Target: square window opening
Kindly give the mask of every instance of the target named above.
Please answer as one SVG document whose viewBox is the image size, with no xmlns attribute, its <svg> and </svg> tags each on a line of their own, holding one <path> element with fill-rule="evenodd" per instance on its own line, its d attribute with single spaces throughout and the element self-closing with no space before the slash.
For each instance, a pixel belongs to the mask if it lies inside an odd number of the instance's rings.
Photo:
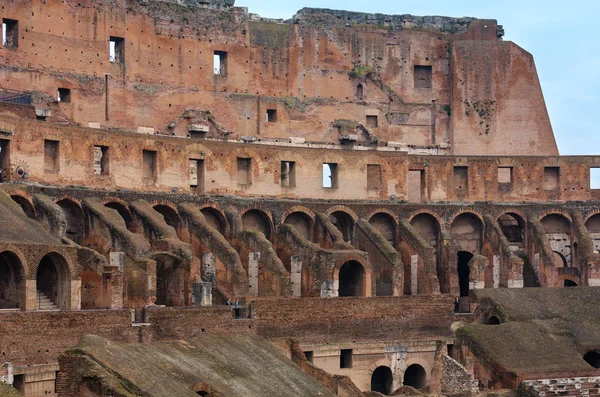
<svg viewBox="0 0 600 397">
<path fill-rule="evenodd" d="M 559 189 L 560 171 L 560 167 L 544 167 L 544 175 L 543 186 L 544 190 L 550 191 Z"/>
<path fill-rule="evenodd" d="M 194 159 L 189 159 L 190 181 L 190 189 L 192 193 L 196 194 L 200 194 L 204 193 L 204 160 Z"/>
<path fill-rule="evenodd" d="M 59 171 L 59 141 L 53 140 L 44 140 L 44 168 L 46 172 L 51 172 L 55 173 Z"/>
<path fill-rule="evenodd" d="M 143 150 L 143 154 L 142 158 L 143 162 L 142 167 L 142 176 L 143 180 L 147 183 L 154 183 L 156 179 L 157 163 L 156 159 L 157 155 L 156 151 L 147 150 Z"/>
<path fill-rule="evenodd" d="M 382 189 L 382 178 L 381 165 L 377 164 L 367 164 L 367 190 L 374 193 L 378 194 Z"/>
<path fill-rule="evenodd" d="M 214 51 L 214 74 L 217 75 L 226 75 L 227 71 L 227 52 L 221 51 Z"/>
<path fill-rule="evenodd" d="M 252 182 L 252 171 L 251 164 L 252 166 L 251 158 L 237 158 L 237 181 L 239 185 L 250 185 Z"/>
<path fill-rule="evenodd" d="M 57 97 L 58 102 L 62 102 L 69 103 L 71 102 L 71 90 L 67 88 L 58 88 L 58 99 Z"/>
<path fill-rule="evenodd" d="M 464 190 L 468 189 L 468 167 L 464 166 L 454 166 L 454 176 L 453 178 L 454 188 L 460 190 Z"/>
<path fill-rule="evenodd" d="M 432 66 L 428 65 L 414 65 L 414 89 L 432 89 Z"/>
<path fill-rule="evenodd" d="M 109 53 L 109 59 L 111 63 L 120 63 L 124 62 L 124 58 L 125 42 L 124 38 L 111 36 L 110 38 Z"/>
<path fill-rule="evenodd" d="M 304 353 L 307 360 L 308 361 L 311 363 L 313 363 L 314 355 L 313 351 L 305 351 Z"/>
<path fill-rule="evenodd" d="M 109 148 L 106 146 L 94 146 L 94 175 L 109 175 Z"/>
<path fill-rule="evenodd" d="M 337 188 L 338 182 L 338 167 L 336 163 L 324 163 L 322 167 L 322 188 Z"/>
<path fill-rule="evenodd" d="M 266 121 L 269 122 L 277 122 L 277 110 L 275 109 L 267 109 L 266 116 Z"/>
<path fill-rule="evenodd" d="M 590 170 L 590 189 L 600 189 L 600 167 L 591 167 Z"/>
<path fill-rule="evenodd" d="M 18 21 L 16 20 L 4 18 L 2 24 L 2 45 L 6 47 L 18 47 Z"/>
<path fill-rule="evenodd" d="M 367 115 L 366 118 L 366 123 L 367 127 L 373 128 L 377 128 L 378 126 L 378 116 L 374 115 Z"/>
<path fill-rule="evenodd" d="M 352 368 L 353 354 L 353 350 L 351 349 L 342 349 L 340 352 L 340 368 Z"/>
<path fill-rule="evenodd" d="M 501 184 L 512 184 L 513 182 L 513 167 L 498 167 L 498 183 Z"/>
<path fill-rule="evenodd" d="M 287 161 L 281 161 L 281 187 L 296 187 L 295 170 L 295 162 Z"/>
</svg>

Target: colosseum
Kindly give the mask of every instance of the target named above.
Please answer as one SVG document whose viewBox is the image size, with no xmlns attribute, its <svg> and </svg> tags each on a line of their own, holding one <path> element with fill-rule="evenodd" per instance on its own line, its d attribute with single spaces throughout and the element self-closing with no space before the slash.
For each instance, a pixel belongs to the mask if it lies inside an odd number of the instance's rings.
<svg viewBox="0 0 600 397">
<path fill-rule="evenodd" d="M 229 0 L 4 0 L 1 5 L 0 90 L 0 350 L 0 396 L 121 397 L 254 397 L 423 395 L 588 396 L 600 394 L 600 191 L 591 187 L 591 172 L 600 166 L 600 156 L 559 156 L 533 57 L 515 43 L 503 40 L 504 30 L 495 20 L 431 16 L 389 15 L 305 8 L 288 20 L 266 19 Z"/>
</svg>

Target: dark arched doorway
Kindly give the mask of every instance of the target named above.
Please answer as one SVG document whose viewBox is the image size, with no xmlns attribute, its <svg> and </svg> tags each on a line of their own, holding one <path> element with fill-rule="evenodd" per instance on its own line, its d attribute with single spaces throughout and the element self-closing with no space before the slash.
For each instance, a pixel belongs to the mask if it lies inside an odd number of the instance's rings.
<svg viewBox="0 0 600 397">
<path fill-rule="evenodd" d="M 496 316 L 492 316 L 488 319 L 487 324 L 490 325 L 499 325 L 501 323 L 499 318 Z"/>
<path fill-rule="evenodd" d="M 65 216 L 67 224 L 66 233 L 66 237 L 78 244 L 82 244 L 85 234 L 85 221 L 83 212 L 79 205 L 72 201 L 67 199 L 64 199 L 57 202 L 57 204 L 62 210 Z"/>
<path fill-rule="evenodd" d="M 39 264 L 36 275 L 37 305 L 37 310 L 45 310 L 68 309 L 70 296 L 70 281 L 69 268 L 65 259 L 60 255 L 56 253 L 51 253 L 44 256 Z"/>
<path fill-rule="evenodd" d="M 524 222 L 521 217 L 515 214 L 509 213 L 501 215 L 498 219 L 498 223 L 504 235 L 507 239 L 509 243 L 514 243 L 516 244 L 524 242 Z"/>
<path fill-rule="evenodd" d="M 23 281 L 24 275 L 23 266 L 18 256 L 12 252 L 8 251 L 0 252 L 0 309 L 12 309 L 21 307 L 23 292 Z"/>
<path fill-rule="evenodd" d="M 189 281 L 189 275 L 187 269 L 182 265 L 180 260 L 173 256 L 165 254 L 159 254 L 152 258 L 156 261 L 156 304 L 168 306 L 184 306 L 189 305 L 188 299 Z"/>
<path fill-rule="evenodd" d="M 180 218 L 176 211 L 170 207 L 165 205 L 156 205 L 152 208 L 156 211 L 162 215 L 166 223 L 177 231 L 179 230 L 181 223 Z"/>
<path fill-rule="evenodd" d="M 411 364 L 406 370 L 404 374 L 404 379 L 403 384 L 406 386 L 410 386 L 416 389 L 423 389 L 426 385 L 426 373 L 425 369 L 421 366 L 417 364 Z"/>
<path fill-rule="evenodd" d="M 461 297 L 468 296 L 470 287 L 469 286 L 469 282 L 470 272 L 469 263 L 474 255 L 469 252 L 465 251 L 458 251 L 458 258 L 457 267 L 459 282 L 459 289 Z"/>
<path fill-rule="evenodd" d="M 339 275 L 339 297 L 358 296 L 365 296 L 365 271 L 362 265 L 356 261 L 348 261 L 340 268 Z"/>
<path fill-rule="evenodd" d="M 564 287 L 576 287 L 579 285 L 576 282 L 566 279 L 564 281 Z"/>
<path fill-rule="evenodd" d="M 588 351 L 583 357 L 583 358 L 588 364 L 594 368 L 600 368 L 600 352 L 596 351 Z"/>
<path fill-rule="evenodd" d="M 375 369 L 372 375 L 371 380 L 371 391 L 378 392 L 385 395 L 389 395 L 392 391 L 393 380 L 393 376 L 392 372 L 390 368 L 386 366 L 380 366 Z"/>
</svg>

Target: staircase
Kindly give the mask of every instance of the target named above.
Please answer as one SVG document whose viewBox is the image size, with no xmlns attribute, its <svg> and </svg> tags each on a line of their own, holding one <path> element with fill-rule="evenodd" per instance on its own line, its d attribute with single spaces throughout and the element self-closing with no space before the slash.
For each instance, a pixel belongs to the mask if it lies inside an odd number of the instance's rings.
<svg viewBox="0 0 600 397">
<path fill-rule="evenodd" d="M 42 311 L 58 311 L 59 309 L 44 293 L 39 290 L 37 290 L 37 296 L 36 294 L 37 304 L 37 310 Z"/>
<path fill-rule="evenodd" d="M 529 381 L 522 381 L 520 389 L 523 390 L 528 390 L 532 396 L 546 397 L 557 396 L 598 396 L 600 393 L 600 377 L 578 377 L 574 378 L 554 379 L 549 379 Z"/>
</svg>

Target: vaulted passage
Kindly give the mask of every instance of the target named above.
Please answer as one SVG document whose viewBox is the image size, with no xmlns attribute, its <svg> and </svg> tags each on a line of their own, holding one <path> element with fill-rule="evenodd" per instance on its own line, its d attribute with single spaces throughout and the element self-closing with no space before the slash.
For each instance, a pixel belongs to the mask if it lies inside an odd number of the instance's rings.
<svg viewBox="0 0 600 397">
<path fill-rule="evenodd" d="M 339 275 L 339 297 L 358 296 L 365 296 L 365 271 L 362 265 L 356 261 L 349 261 L 340 268 Z"/>
<path fill-rule="evenodd" d="M 393 376 L 392 372 L 390 368 L 386 366 L 380 366 L 375 369 L 372 375 L 371 380 L 371 391 L 378 392 L 385 395 L 389 395 L 392 391 L 393 380 Z"/>
<path fill-rule="evenodd" d="M 67 199 L 57 201 L 57 205 L 61 207 L 65 216 L 67 222 L 66 237 L 78 244 L 82 244 L 85 234 L 85 223 L 83 211 L 76 203 Z"/>
<path fill-rule="evenodd" d="M 395 235 L 396 225 L 394 219 L 389 215 L 385 213 L 379 213 L 374 215 L 369 219 L 369 223 L 389 242 L 395 247 Z"/>
<path fill-rule="evenodd" d="M 508 213 L 502 215 L 498 218 L 498 222 L 502 231 L 504 235 L 507 239 L 509 243 L 524 243 L 524 224 L 523 220 L 519 216 L 515 214 Z"/>
<path fill-rule="evenodd" d="M 475 256 L 469 252 L 463 251 L 458 251 L 458 262 L 457 269 L 459 282 L 460 297 L 469 296 L 469 278 L 470 274 L 469 261 Z"/>
<path fill-rule="evenodd" d="M 284 222 L 286 224 L 291 226 L 306 239 L 310 241 L 312 240 L 312 232 L 313 222 L 311 218 L 306 213 L 300 212 L 295 212 L 289 215 L 288 215 Z"/>
<path fill-rule="evenodd" d="M 166 223 L 171 226 L 177 231 L 179 230 L 181 225 L 181 221 L 179 216 L 175 210 L 168 206 L 164 205 L 157 205 L 152 208 L 156 211 L 162 215 Z"/>
<path fill-rule="evenodd" d="M 164 254 L 160 254 L 153 258 L 156 262 L 156 304 L 168 306 L 185 306 L 190 304 L 188 292 L 190 288 L 189 281 L 189 274 L 186 268 L 182 266 L 180 260 L 172 256 Z"/>
<path fill-rule="evenodd" d="M 600 368 L 600 352 L 596 351 L 588 351 L 583 357 L 583 358 L 588 364 L 594 368 Z"/>
<path fill-rule="evenodd" d="M 70 289 L 70 277 L 68 264 L 62 256 L 56 253 L 50 253 L 43 257 L 39 264 L 36 275 L 37 299 L 37 306 L 38 310 L 69 309 Z"/>
<path fill-rule="evenodd" d="M 226 223 L 225 219 L 221 213 L 213 208 L 207 207 L 200 210 L 205 219 L 208 224 L 219 232 L 223 235 L 225 235 Z"/>
<path fill-rule="evenodd" d="M 451 234 L 455 245 L 461 250 L 473 253 L 479 253 L 481 249 L 482 235 L 483 228 L 480 219 L 475 215 L 471 213 L 464 213 L 456 217 L 451 226 Z"/>
<path fill-rule="evenodd" d="M 344 241 L 351 243 L 353 243 L 354 239 L 354 221 L 351 215 L 345 212 L 341 211 L 337 211 L 330 214 L 330 219 L 334 226 L 342 233 Z"/>
<path fill-rule="evenodd" d="M 423 389 L 426 385 L 426 373 L 425 369 L 421 366 L 417 364 L 411 364 L 406 370 L 404 374 L 404 379 L 403 384 L 406 386 L 410 386 L 416 389 Z"/>
<path fill-rule="evenodd" d="M 248 230 L 257 231 L 264 234 L 266 238 L 270 240 L 271 236 L 271 225 L 269 217 L 262 211 L 258 210 L 250 210 L 242 215 L 243 230 Z"/>
<path fill-rule="evenodd" d="M 21 297 L 23 293 L 23 266 L 17 255 L 9 251 L 0 252 L 0 309 L 6 309 L 19 308 L 21 305 Z"/>
<path fill-rule="evenodd" d="M 17 195 L 12 195 L 11 197 L 13 201 L 14 201 L 20 206 L 27 217 L 31 219 L 35 219 L 35 210 L 33 206 L 28 200 L 21 196 Z"/>
<path fill-rule="evenodd" d="M 109 202 L 104 205 L 105 207 L 110 208 L 116 210 L 123 219 L 125 223 L 128 230 L 132 232 L 136 232 L 134 227 L 132 215 L 129 209 L 124 205 L 118 202 Z"/>
</svg>

